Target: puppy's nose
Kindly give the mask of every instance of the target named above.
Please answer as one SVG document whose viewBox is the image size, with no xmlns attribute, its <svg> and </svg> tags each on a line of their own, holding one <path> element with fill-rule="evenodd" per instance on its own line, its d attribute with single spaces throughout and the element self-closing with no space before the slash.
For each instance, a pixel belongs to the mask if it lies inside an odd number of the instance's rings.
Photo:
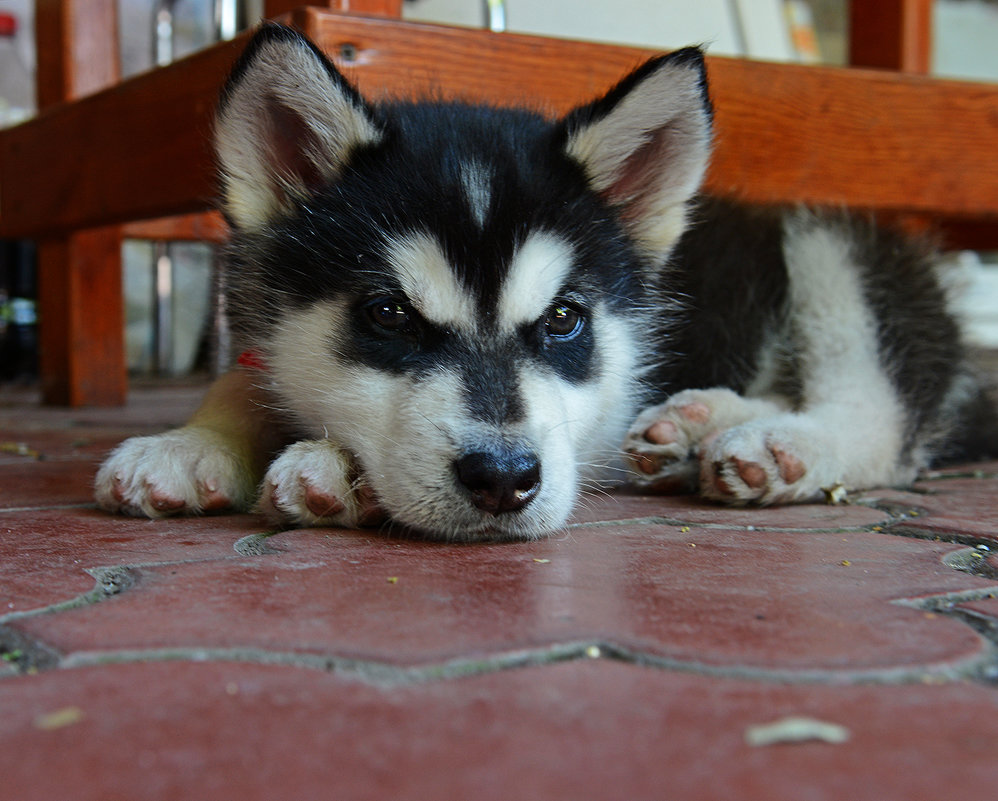
<svg viewBox="0 0 998 801">
<path fill-rule="evenodd" d="M 469 491 L 471 501 L 478 509 L 496 515 L 521 509 L 537 495 L 540 484 L 540 463 L 535 453 L 520 449 L 502 449 L 504 450 L 471 452 L 458 459 L 455 464 L 458 481 Z"/>
</svg>

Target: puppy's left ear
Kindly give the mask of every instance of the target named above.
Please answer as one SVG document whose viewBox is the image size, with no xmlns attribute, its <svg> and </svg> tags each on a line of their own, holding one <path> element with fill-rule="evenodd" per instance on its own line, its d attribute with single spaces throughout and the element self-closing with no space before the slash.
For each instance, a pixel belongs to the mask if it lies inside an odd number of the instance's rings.
<svg viewBox="0 0 998 801">
<path fill-rule="evenodd" d="M 712 107 L 708 92 L 703 54 L 698 48 L 688 48 L 651 60 L 625 78 L 604 97 L 567 115 L 562 122 L 565 153 L 582 165 L 594 190 L 619 209 L 623 220 L 640 249 L 658 264 L 664 260 L 686 226 L 686 204 L 697 192 L 709 161 L 712 127 Z"/>
</svg>

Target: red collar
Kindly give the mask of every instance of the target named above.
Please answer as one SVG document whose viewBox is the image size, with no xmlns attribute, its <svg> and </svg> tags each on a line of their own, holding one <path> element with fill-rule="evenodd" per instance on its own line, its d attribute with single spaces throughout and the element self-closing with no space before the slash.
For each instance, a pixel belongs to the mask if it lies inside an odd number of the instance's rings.
<svg viewBox="0 0 998 801">
<path fill-rule="evenodd" d="M 237 364 L 244 367 L 265 372 L 268 370 L 267 365 L 260 351 L 253 349 L 241 352 L 237 360 Z"/>
</svg>

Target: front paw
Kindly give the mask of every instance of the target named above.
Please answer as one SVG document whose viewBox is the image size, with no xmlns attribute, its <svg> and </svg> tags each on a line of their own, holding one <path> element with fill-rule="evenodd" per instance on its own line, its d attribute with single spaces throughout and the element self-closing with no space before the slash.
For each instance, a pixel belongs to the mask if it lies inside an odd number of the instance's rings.
<svg viewBox="0 0 998 801">
<path fill-rule="evenodd" d="M 255 489 L 254 477 L 245 457 L 222 435 L 209 429 L 186 427 L 158 435 L 128 439 L 114 450 L 98 471 L 95 481 L 95 500 L 100 507 L 108 511 L 153 518 L 175 515 L 194 514 L 225 509 L 246 510 L 251 503 Z"/>
<path fill-rule="evenodd" d="M 694 491 L 702 484 L 703 474 L 699 464 L 721 434 L 749 422 L 783 413 L 783 404 L 771 399 L 742 397 L 728 388 L 719 388 L 684 390 L 672 396 L 664 403 L 645 410 L 639 415 L 625 439 L 624 448 L 631 458 L 636 473 L 635 482 L 641 488 L 652 492 Z"/>
<path fill-rule="evenodd" d="M 691 492 L 697 489 L 699 478 L 697 459 L 700 448 L 715 436 L 722 421 L 719 411 L 741 400 L 729 389 L 689 390 L 678 393 L 664 403 L 644 410 L 631 426 L 624 443 L 624 449 L 630 457 L 635 473 L 635 483 L 643 489 L 658 492 Z"/>
<path fill-rule="evenodd" d="M 733 505 L 750 503 L 769 504 L 802 500 L 814 495 L 817 488 L 808 473 L 814 457 L 800 433 L 792 428 L 775 424 L 768 426 L 757 424 L 737 427 L 718 436 L 705 448 L 700 461 L 700 490 L 705 497 Z"/>
<path fill-rule="evenodd" d="M 275 524 L 308 527 L 331 526 L 348 528 L 379 525 L 386 520 L 373 493 L 363 480 L 352 458 L 343 450 L 328 440 L 306 440 L 295 443 L 284 450 L 270 466 L 262 484 L 257 510 Z"/>
</svg>

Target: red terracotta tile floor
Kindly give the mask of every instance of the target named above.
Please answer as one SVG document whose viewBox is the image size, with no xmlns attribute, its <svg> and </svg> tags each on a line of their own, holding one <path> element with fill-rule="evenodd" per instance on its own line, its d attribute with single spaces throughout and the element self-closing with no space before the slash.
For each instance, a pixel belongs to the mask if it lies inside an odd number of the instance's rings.
<svg viewBox="0 0 998 801">
<path fill-rule="evenodd" d="M 785 799 L 846 800 L 994 798 L 998 784 L 998 463 L 971 465 L 927 477 L 912 489 L 869 492 L 847 504 L 730 511 L 691 499 L 619 495 L 589 500 L 566 531 L 538 543 L 462 546 L 411 541 L 379 533 L 323 529 L 272 533 L 253 515 L 151 522 L 104 515 L 90 504 L 90 484 L 100 455 L 125 435 L 156 431 L 181 421 L 198 400 L 199 387 L 135 388 L 127 410 L 71 411 L 39 408 L 30 394 L 0 393 L 0 798 L 20 801 L 190 799 L 434 799 Z"/>
</svg>

